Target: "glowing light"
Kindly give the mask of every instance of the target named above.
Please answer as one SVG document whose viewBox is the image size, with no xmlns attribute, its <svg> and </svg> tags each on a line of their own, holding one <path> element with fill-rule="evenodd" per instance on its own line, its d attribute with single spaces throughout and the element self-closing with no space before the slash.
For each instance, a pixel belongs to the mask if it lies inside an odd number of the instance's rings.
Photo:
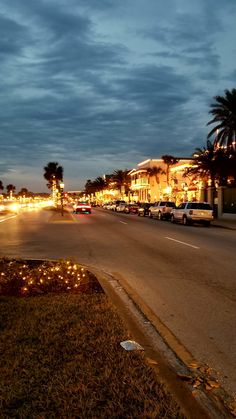
<svg viewBox="0 0 236 419">
<path fill-rule="evenodd" d="M 9 208 L 10 208 L 11 211 L 17 211 L 19 208 L 19 204 L 15 203 L 13 204 L 11 204 Z"/>
<path fill-rule="evenodd" d="M 172 188 L 169 186 L 167 186 L 164 191 L 168 194 L 171 193 Z"/>
</svg>

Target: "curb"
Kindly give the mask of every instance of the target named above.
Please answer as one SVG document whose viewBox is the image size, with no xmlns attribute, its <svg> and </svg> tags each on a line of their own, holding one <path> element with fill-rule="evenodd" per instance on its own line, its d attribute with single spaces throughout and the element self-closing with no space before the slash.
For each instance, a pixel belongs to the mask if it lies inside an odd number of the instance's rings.
<svg viewBox="0 0 236 419">
<path fill-rule="evenodd" d="M 196 369 L 191 368 L 191 364 L 197 363 L 193 357 L 171 332 L 142 300 L 138 295 L 127 283 L 124 278 L 117 276 L 115 277 L 108 273 L 102 272 L 91 266 L 85 267 L 94 274 L 100 283 L 106 293 L 111 299 L 140 345 L 144 346 L 144 352 L 147 358 L 147 360 L 157 373 L 158 379 L 164 383 L 176 399 L 187 418 L 194 419 L 227 419 L 235 417 L 231 413 L 228 406 L 232 400 L 222 387 L 213 389 L 209 392 L 203 388 L 193 386 L 192 383 L 195 376 Z"/>
</svg>

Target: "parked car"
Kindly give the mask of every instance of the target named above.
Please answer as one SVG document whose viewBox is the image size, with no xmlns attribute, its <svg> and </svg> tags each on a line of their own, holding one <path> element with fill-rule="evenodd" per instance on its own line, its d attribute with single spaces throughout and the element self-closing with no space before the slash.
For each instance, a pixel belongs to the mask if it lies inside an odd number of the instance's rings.
<svg viewBox="0 0 236 419">
<path fill-rule="evenodd" d="M 123 202 L 122 202 L 116 206 L 116 211 L 119 212 L 124 212 L 125 208 L 127 204 Z"/>
<path fill-rule="evenodd" d="M 127 203 L 123 200 L 115 200 L 117 201 L 113 201 L 110 208 L 111 209 L 114 211 L 116 211 L 118 205 L 122 204 L 126 204 Z"/>
<path fill-rule="evenodd" d="M 145 202 L 147 203 L 141 203 L 138 209 L 138 216 L 148 216 L 149 214 L 149 208 L 154 205 L 153 203 L 149 203 Z"/>
<path fill-rule="evenodd" d="M 154 204 L 154 205 L 149 208 L 149 217 L 152 218 L 158 218 L 159 220 L 166 219 L 170 219 L 170 216 L 171 212 L 175 207 L 175 203 L 172 201 L 159 201 L 155 203 Z"/>
<path fill-rule="evenodd" d="M 91 214 L 91 205 L 89 203 L 85 202 L 79 202 L 75 204 L 73 208 L 74 210 L 73 212 L 77 214 L 77 213 L 84 214 Z"/>
<path fill-rule="evenodd" d="M 111 209 L 111 204 L 112 206 L 113 202 L 107 202 L 105 203 L 101 206 L 105 209 Z"/>
<path fill-rule="evenodd" d="M 206 225 L 210 225 L 210 224 L 213 219 L 213 209 L 209 203 L 205 202 L 185 202 L 180 204 L 177 208 L 173 209 L 170 216 L 171 222 L 180 222 L 185 225 L 190 224 L 195 222 L 202 223 Z"/>
<path fill-rule="evenodd" d="M 137 204 L 127 204 L 124 209 L 124 212 L 128 214 L 128 213 L 131 214 L 136 214 L 138 213 L 139 205 Z"/>
</svg>

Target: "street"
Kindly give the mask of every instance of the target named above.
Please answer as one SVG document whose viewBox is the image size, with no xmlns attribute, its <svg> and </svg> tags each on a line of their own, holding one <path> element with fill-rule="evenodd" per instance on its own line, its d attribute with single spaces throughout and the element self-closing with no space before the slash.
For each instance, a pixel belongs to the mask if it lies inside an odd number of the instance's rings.
<svg viewBox="0 0 236 419">
<path fill-rule="evenodd" d="M 200 225 L 184 226 L 132 215 L 120 214 L 98 208 L 94 208 L 91 215 L 73 215 L 73 221 L 62 220 L 56 222 L 50 211 L 25 211 L 12 218 L 0 220 L 0 256 L 42 259 L 53 259 L 75 257 L 80 263 L 95 267 L 118 277 L 123 277 L 145 302 L 199 362 L 206 363 L 219 373 L 219 379 L 230 393 L 236 394 L 236 376 L 235 372 L 236 358 L 236 335 L 235 331 L 236 319 L 235 255 L 236 243 L 236 231 L 213 227 L 208 228 Z"/>
</svg>

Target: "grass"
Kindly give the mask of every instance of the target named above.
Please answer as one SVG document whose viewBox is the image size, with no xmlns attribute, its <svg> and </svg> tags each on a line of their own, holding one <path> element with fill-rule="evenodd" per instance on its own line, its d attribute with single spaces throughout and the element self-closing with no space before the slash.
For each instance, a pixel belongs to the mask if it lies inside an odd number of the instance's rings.
<svg viewBox="0 0 236 419">
<path fill-rule="evenodd" d="M 175 418 L 182 417 L 175 402 L 158 381 L 152 368 L 147 364 L 143 353 L 125 351 L 120 345 L 121 341 L 132 338 L 126 329 L 117 312 L 91 274 L 86 272 L 77 287 L 73 287 L 71 271 L 67 266 L 72 266 L 77 274 L 83 268 L 66 260 L 55 263 L 0 260 L 1 285 L 0 308 L 0 418 L 7 418 L 115 418 Z M 40 274 L 45 271 L 53 277 L 51 289 L 48 280 L 47 287 L 41 288 Z M 56 283 L 57 272 L 60 272 L 59 287 Z M 27 292 L 22 290 L 22 280 L 24 289 L 27 280 Z M 60 274 L 66 269 L 69 276 Z M 36 283 L 28 285 L 33 277 Z M 25 272 L 24 280 L 19 272 Z M 10 282 L 14 285 L 11 292 Z M 60 271 L 52 270 L 60 267 Z M 62 282 L 66 284 L 63 289 Z M 18 289 L 16 284 L 18 278 Z"/>
</svg>

